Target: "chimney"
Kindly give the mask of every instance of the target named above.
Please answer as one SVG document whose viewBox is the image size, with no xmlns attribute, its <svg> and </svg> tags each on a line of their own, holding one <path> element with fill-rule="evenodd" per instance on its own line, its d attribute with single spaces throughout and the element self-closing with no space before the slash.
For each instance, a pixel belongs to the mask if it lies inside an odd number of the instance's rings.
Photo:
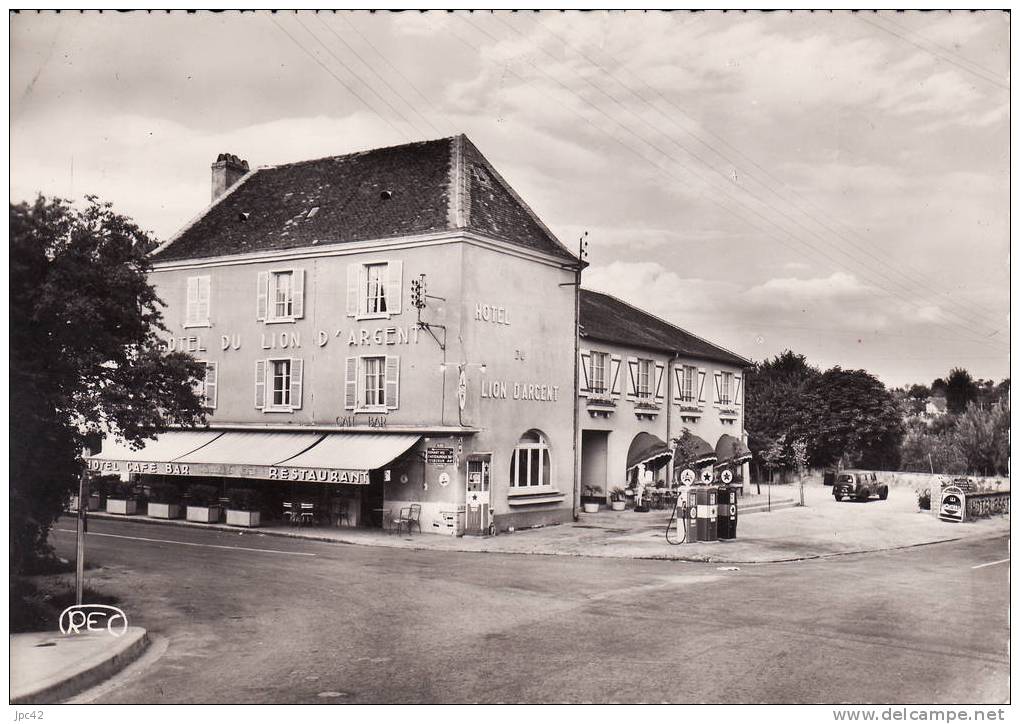
<svg viewBox="0 0 1020 724">
<path fill-rule="evenodd" d="M 249 170 L 248 161 L 240 160 L 236 155 L 221 153 L 211 166 L 212 172 L 212 189 L 211 200 L 215 201 L 240 180 Z"/>
</svg>

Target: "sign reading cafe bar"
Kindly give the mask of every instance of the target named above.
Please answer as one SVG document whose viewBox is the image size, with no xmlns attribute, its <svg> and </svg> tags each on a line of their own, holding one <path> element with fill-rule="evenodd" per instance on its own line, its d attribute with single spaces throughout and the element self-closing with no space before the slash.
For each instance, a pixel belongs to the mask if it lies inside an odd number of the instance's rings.
<svg viewBox="0 0 1020 724">
<path fill-rule="evenodd" d="M 139 473 L 184 476 L 210 476 L 263 479 L 298 482 L 313 482 L 339 484 L 368 485 L 370 481 L 368 471 L 360 470 L 325 468 L 305 468 L 270 466 L 233 465 L 209 463 L 180 464 L 169 462 L 143 462 L 89 459 L 87 464 L 90 471 L 101 473 Z"/>
</svg>

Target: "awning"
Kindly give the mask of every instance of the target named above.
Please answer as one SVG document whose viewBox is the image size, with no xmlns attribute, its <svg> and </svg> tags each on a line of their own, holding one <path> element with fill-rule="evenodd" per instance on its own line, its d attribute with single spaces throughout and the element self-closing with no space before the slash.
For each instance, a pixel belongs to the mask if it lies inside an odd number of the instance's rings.
<svg viewBox="0 0 1020 724">
<path fill-rule="evenodd" d="M 339 433 L 327 435 L 316 445 L 281 463 L 291 468 L 312 468 L 327 467 L 367 471 L 383 467 L 404 453 L 420 440 L 420 435 L 379 434 L 347 434 Z"/>
<path fill-rule="evenodd" d="M 635 437 L 630 446 L 627 457 L 627 465 L 626 469 L 628 472 L 636 466 L 664 459 L 668 460 L 672 456 L 672 452 L 667 444 L 656 436 L 646 432 L 640 432 Z"/>
<path fill-rule="evenodd" d="M 691 434 L 685 438 L 678 438 L 678 443 L 674 453 L 674 459 L 677 464 L 681 464 L 704 465 L 715 462 L 717 458 L 716 452 L 712 445 L 699 436 Z M 679 441 L 686 439 L 690 447 L 690 450 L 682 450 Z"/>
<path fill-rule="evenodd" d="M 118 441 L 111 437 L 103 441 L 101 452 L 89 457 L 89 469 L 98 472 L 155 472 L 150 470 L 136 470 L 127 468 L 146 467 L 160 463 L 166 463 L 200 448 L 218 438 L 223 433 L 216 431 L 175 431 L 165 433 L 152 440 L 145 440 L 143 448 L 133 449 L 125 442 Z"/>
<path fill-rule="evenodd" d="M 744 443 L 736 437 L 726 434 L 720 436 L 715 448 L 716 458 L 717 456 L 716 468 L 729 464 L 741 464 L 752 459 L 752 454 Z"/>
<path fill-rule="evenodd" d="M 209 476 L 343 484 L 369 484 L 368 472 L 386 465 L 417 443 L 421 436 L 406 434 L 268 432 L 220 432 L 171 431 L 148 443 L 143 451 L 134 451 L 125 445 L 109 444 L 103 452 L 89 458 L 89 469 L 97 472 L 161 474 L 190 477 Z"/>
</svg>

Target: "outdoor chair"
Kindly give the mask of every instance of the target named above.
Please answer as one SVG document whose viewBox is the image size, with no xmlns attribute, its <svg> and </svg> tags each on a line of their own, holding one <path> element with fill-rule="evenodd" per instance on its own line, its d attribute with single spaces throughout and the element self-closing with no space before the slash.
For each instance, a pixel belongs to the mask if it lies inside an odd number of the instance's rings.
<svg viewBox="0 0 1020 724">
<path fill-rule="evenodd" d="M 283 519 L 293 525 L 294 525 L 298 522 L 298 518 L 294 508 L 294 504 L 291 502 L 283 502 Z"/>
<path fill-rule="evenodd" d="M 390 530 L 399 533 L 402 527 L 409 526 L 411 511 L 411 507 L 402 507 L 399 511 L 398 517 L 394 518 L 390 520 Z"/>
<path fill-rule="evenodd" d="M 304 525 L 308 524 L 315 525 L 316 521 L 316 512 L 314 503 L 306 503 L 302 502 L 300 505 L 300 524 Z"/>
<path fill-rule="evenodd" d="M 421 504 L 414 504 L 400 509 L 399 517 L 392 520 L 393 528 L 399 533 L 402 528 L 406 527 L 409 535 L 411 534 L 412 528 L 416 526 L 421 534 L 420 520 Z"/>
<path fill-rule="evenodd" d="M 336 525 L 341 526 L 345 520 L 349 527 L 351 524 L 349 513 L 348 503 L 345 501 L 341 501 L 338 506 L 336 520 Z"/>
</svg>

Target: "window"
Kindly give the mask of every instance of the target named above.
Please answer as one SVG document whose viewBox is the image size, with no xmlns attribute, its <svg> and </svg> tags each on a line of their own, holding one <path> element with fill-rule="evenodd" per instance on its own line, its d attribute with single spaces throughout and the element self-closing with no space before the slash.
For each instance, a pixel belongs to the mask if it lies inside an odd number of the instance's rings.
<svg viewBox="0 0 1020 724">
<path fill-rule="evenodd" d="M 510 488 L 519 490 L 544 486 L 550 486 L 551 469 L 549 448 L 544 435 L 533 429 L 521 437 L 512 454 L 510 470 Z"/>
<path fill-rule="evenodd" d="M 681 385 L 681 402 L 692 403 L 696 401 L 698 372 L 696 367 L 684 365 L 682 368 Z"/>
<path fill-rule="evenodd" d="M 278 319 L 293 317 L 293 271 L 288 271 L 271 273 L 272 317 Z"/>
<path fill-rule="evenodd" d="M 603 352 L 591 352 L 591 391 L 600 394 L 605 394 L 607 391 L 606 378 L 606 369 L 608 365 L 608 354 Z"/>
<path fill-rule="evenodd" d="M 281 269 L 258 273 L 257 319 L 268 323 L 285 322 L 292 322 L 304 316 L 304 269 Z"/>
<path fill-rule="evenodd" d="M 290 360 L 271 360 L 272 402 L 272 406 L 277 407 L 281 407 L 290 406 L 291 402 L 290 390 L 291 376 L 291 365 Z"/>
<path fill-rule="evenodd" d="M 383 314 L 387 312 L 386 287 L 386 280 L 387 264 L 370 264 L 365 266 L 366 278 L 366 296 L 364 307 L 366 314 Z"/>
<path fill-rule="evenodd" d="M 381 406 L 385 404 L 384 391 L 384 373 L 385 357 L 364 357 L 362 361 L 363 399 L 363 406 L 368 408 Z"/>
<path fill-rule="evenodd" d="M 218 386 L 217 377 L 218 362 L 205 361 L 205 374 L 200 386 L 200 393 L 203 402 L 203 406 L 207 409 L 215 409 L 217 404 L 217 390 Z"/>
<path fill-rule="evenodd" d="M 722 372 L 721 376 L 720 395 L 720 404 L 728 405 L 733 403 L 733 387 L 734 375 L 730 372 Z"/>
<path fill-rule="evenodd" d="M 205 327 L 210 326 L 209 318 L 210 314 L 210 276 L 205 276 L 187 277 L 186 288 L 186 310 L 184 327 Z"/>
<path fill-rule="evenodd" d="M 345 406 L 347 410 L 385 413 L 399 407 L 399 356 L 392 355 L 380 356 L 347 357 L 346 362 L 345 381 Z"/>
<path fill-rule="evenodd" d="M 637 397 L 643 399 L 652 397 L 652 387 L 654 376 L 655 364 L 653 360 L 647 359 L 639 359 L 638 362 L 636 385 Z"/>
<path fill-rule="evenodd" d="M 388 318 L 400 313 L 402 300 L 402 261 L 374 261 L 365 263 L 353 263 L 348 265 L 347 294 L 347 315 L 359 319 L 376 318 Z"/>
</svg>

